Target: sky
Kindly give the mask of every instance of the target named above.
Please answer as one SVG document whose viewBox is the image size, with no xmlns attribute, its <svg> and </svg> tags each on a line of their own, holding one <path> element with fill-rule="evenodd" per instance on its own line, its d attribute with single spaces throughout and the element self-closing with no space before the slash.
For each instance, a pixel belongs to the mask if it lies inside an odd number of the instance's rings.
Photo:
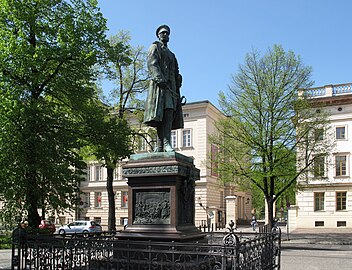
<svg viewBox="0 0 352 270">
<path fill-rule="evenodd" d="M 243 64 L 246 54 L 256 49 L 263 55 L 275 44 L 281 44 L 286 52 L 290 50 L 301 57 L 304 64 L 313 67 L 312 78 L 315 82 L 314 86 L 322 86 L 332 84 L 339 84 L 352 82 L 351 76 L 352 52 L 352 1 L 348 0 L 194 0 L 99 0 L 99 5 L 109 27 L 108 36 L 117 34 L 121 30 L 129 31 L 132 45 L 141 45 L 147 50 L 153 41 L 157 40 L 155 33 L 156 28 L 163 24 L 169 25 L 171 29 L 170 40 L 168 45 L 171 51 L 175 53 L 183 79 L 181 94 L 186 96 L 188 102 L 192 102 L 208 100 L 218 107 L 218 97 L 219 91 L 227 91 L 232 79 L 232 75 L 237 74 L 239 64 Z M 108 91 L 114 86 L 105 82 L 103 91 Z"/>
</svg>

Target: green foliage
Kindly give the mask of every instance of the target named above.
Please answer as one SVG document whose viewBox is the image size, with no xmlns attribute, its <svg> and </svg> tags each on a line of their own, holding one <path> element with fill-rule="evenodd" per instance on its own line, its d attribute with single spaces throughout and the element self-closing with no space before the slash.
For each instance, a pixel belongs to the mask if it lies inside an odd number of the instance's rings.
<svg viewBox="0 0 352 270">
<path fill-rule="evenodd" d="M 51 210 L 60 211 L 74 206 L 77 198 L 78 186 L 83 174 L 82 170 L 85 166 L 77 150 L 81 147 L 85 112 L 95 94 L 94 82 L 98 71 L 94 66 L 105 61 L 108 42 L 105 36 L 106 22 L 96 5 L 96 1 L 75 0 L 71 1 L 57 0 L 0 0 L 0 7 L 0 124 L 2 131 L 0 138 L 0 197 L 6 203 L 2 213 L 6 219 L 11 219 L 11 214 L 28 215 L 30 226 L 35 227 L 39 224 L 38 206 Z"/>
<path fill-rule="evenodd" d="M 7 232 L 3 234 L 0 234 L 0 249 L 11 249 L 12 247 L 12 237 L 11 232 Z"/>
<path fill-rule="evenodd" d="M 309 136 L 317 127 L 325 127 L 327 123 L 326 117 L 322 114 L 318 114 L 311 110 L 311 104 L 303 98 L 299 98 L 298 93 L 299 89 L 311 87 L 312 83 L 310 79 L 311 73 L 311 68 L 303 65 L 300 58 L 290 51 L 286 53 L 281 46 L 276 45 L 261 57 L 259 53 L 254 51 L 246 56 L 245 63 L 239 66 L 239 71 L 233 78 L 233 82 L 227 93 L 220 93 L 220 104 L 227 117 L 217 123 L 218 134 L 213 137 L 213 141 L 221 146 L 222 151 L 219 157 L 219 169 L 224 181 L 236 181 L 241 184 L 251 182 L 262 192 L 268 202 L 270 219 L 272 221 L 272 209 L 274 201 L 287 192 L 289 188 L 294 186 L 298 177 L 308 170 L 318 150 L 319 143 L 313 137 Z M 305 149 L 305 155 L 297 155 L 298 149 Z M 296 167 L 296 161 L 305 166 Z"/>
<path fill-rule="evenodd" d="M 116 168 L 117 163 L 131 154 L 131 150 L 130 141 L 131 131 L 126 120 L 124 118 L 120 118 L 116 112 L 110 110 L 98 101 L 97 101 L 95 105 L 90 107 L 94 111 L 90 111 L 85 119 L 85 130 L 87 145 L 81 152 L 87 160 L 98 160 L 110 168 Z"/>
<path fill-rule="evenodd" d="M 124 31 L 120 31 L 117 35 L 112 36 L 109 38 L 111 49 L 109 54 L 110 60 L 107 69 L 107 79 L 113 82 L 115 86 L 109 94 L 105 101 L 119 112 L 120 116 L 126 117 L 125 113 L 137 112 L 144 108 L 145 92 L 148 87 L 148 75 L 146 67 L 146 53 L 142 46 L 131 46 L 130 43 L 131 38 L 128 32 Z"/>
<path fill-rule="evenodd" d="M 116 230 L 115 203 L 113 184 L 113 172 L 121 160 L 132 153 L 133 136 L 135 133 L 130 127 L 126 119 L 128 118 L 131 113 L 135 116 L 139 115 L 142 102 L 140 98 L 147 87 L 146 81 L 145 58 L 145 53 L 142 47 L 133 47 L 129 45 L 130 37 L 128 33 L 122 31 L 117 35 L 110 38 L 109 45 L 106 50 L 107 54 L 106 62 L 102 63 L 101 68 L 107 72 L 107 79 L 113 81 L 116 87 L 109 93 L 108 97 L 103 97 L 104 102 L 109 106 L 110 110 L 102 105 L 97 104 L 94 108 L 95 111 L 89 114 L 91 116 L 86 118 L 88 130 L 86 130 L 88 146 L 84 150 L 84 154 L 87 159 L 96 160 L 103 164 L 107 169 L 107 190 L 109 207 L 108 220 L 108 229 L 112 231 Z"/>
</svg>

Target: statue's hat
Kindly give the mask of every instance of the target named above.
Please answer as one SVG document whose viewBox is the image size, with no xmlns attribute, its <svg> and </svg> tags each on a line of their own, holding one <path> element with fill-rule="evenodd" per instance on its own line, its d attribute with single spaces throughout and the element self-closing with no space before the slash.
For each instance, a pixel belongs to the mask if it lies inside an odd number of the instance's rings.
<svg viewBox="0 0 352 270">
<path fill-rule="evenodd" d="M 170 30 L 169 26 L 165 25 L 162 25 L 158 27 L 156 31 L 156 35 L 157 37 L 159 32 L 161 29 L 165 29 L 170 35 Z"/>
</svg>

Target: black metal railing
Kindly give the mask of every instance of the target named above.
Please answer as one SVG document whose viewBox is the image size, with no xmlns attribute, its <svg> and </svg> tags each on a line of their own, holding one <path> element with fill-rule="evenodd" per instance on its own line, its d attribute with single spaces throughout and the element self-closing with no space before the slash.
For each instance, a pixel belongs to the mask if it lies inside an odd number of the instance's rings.
<svg viewBox="0 0 352 270">
<path fill-rule="evenodd" d="M 214 223 L 210 224 L 202 224 L 198 226 L 198 229 L 203 232 L 211 232 L 225 229 L 226 227 L 227 226 L 223 223 Z"/>
<path fill-rule="evenodd" d="M 230 226 L 228 234 L 216 232 L 208 234 L 204 241 L 192 243 L 186 242 L 164 242 L 120 240 L 113 234 L 106 233 L 99 236 L 95 235 L 83 235 L 79 234 L 71 235 L 28 235 L 21 229 L 15 230 L 13 234 L 12 269 L 20 270 L 25 269 L 65 270 L 96 269 L 102 270 L 109 269 L 123 270 L 146 269 L 173 269 L 205 269 L 230 270 L 243 269 L 280 269 L 281 231 L 276 228 L 269 233 L 235 233 L 234 228 Z"/>
</svg>

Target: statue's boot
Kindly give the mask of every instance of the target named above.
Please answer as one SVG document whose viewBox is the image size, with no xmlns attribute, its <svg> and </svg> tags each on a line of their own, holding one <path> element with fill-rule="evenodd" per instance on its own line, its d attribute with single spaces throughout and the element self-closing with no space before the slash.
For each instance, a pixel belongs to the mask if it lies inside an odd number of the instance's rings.
<svg viewBox="0 0 352 270">
<path fill-rule="evenodd" d="M 164 150 L 164 145 L 162 140 L 158 139 L 157 141 L 157 145 L 154 150 L 154 152 L 163 152 Z"/>
<path fill-rule="evenodd" d="M 175 151 L 172 147 L 170 143 L 167 139 L 164 139 L 164 143 L 163 147 L 165 152 L 175 152 Z"/>
<path fill-rule="evenodd" d="M 172 147 L 170 143 L 171 137 L 171 126 L 168 128 L 170 129 L 164 130 L 164 135 L 165 137 L 163 139 L 163 148 L 165 152 L 175 152 L 175 151 Z"/>
</svg>

